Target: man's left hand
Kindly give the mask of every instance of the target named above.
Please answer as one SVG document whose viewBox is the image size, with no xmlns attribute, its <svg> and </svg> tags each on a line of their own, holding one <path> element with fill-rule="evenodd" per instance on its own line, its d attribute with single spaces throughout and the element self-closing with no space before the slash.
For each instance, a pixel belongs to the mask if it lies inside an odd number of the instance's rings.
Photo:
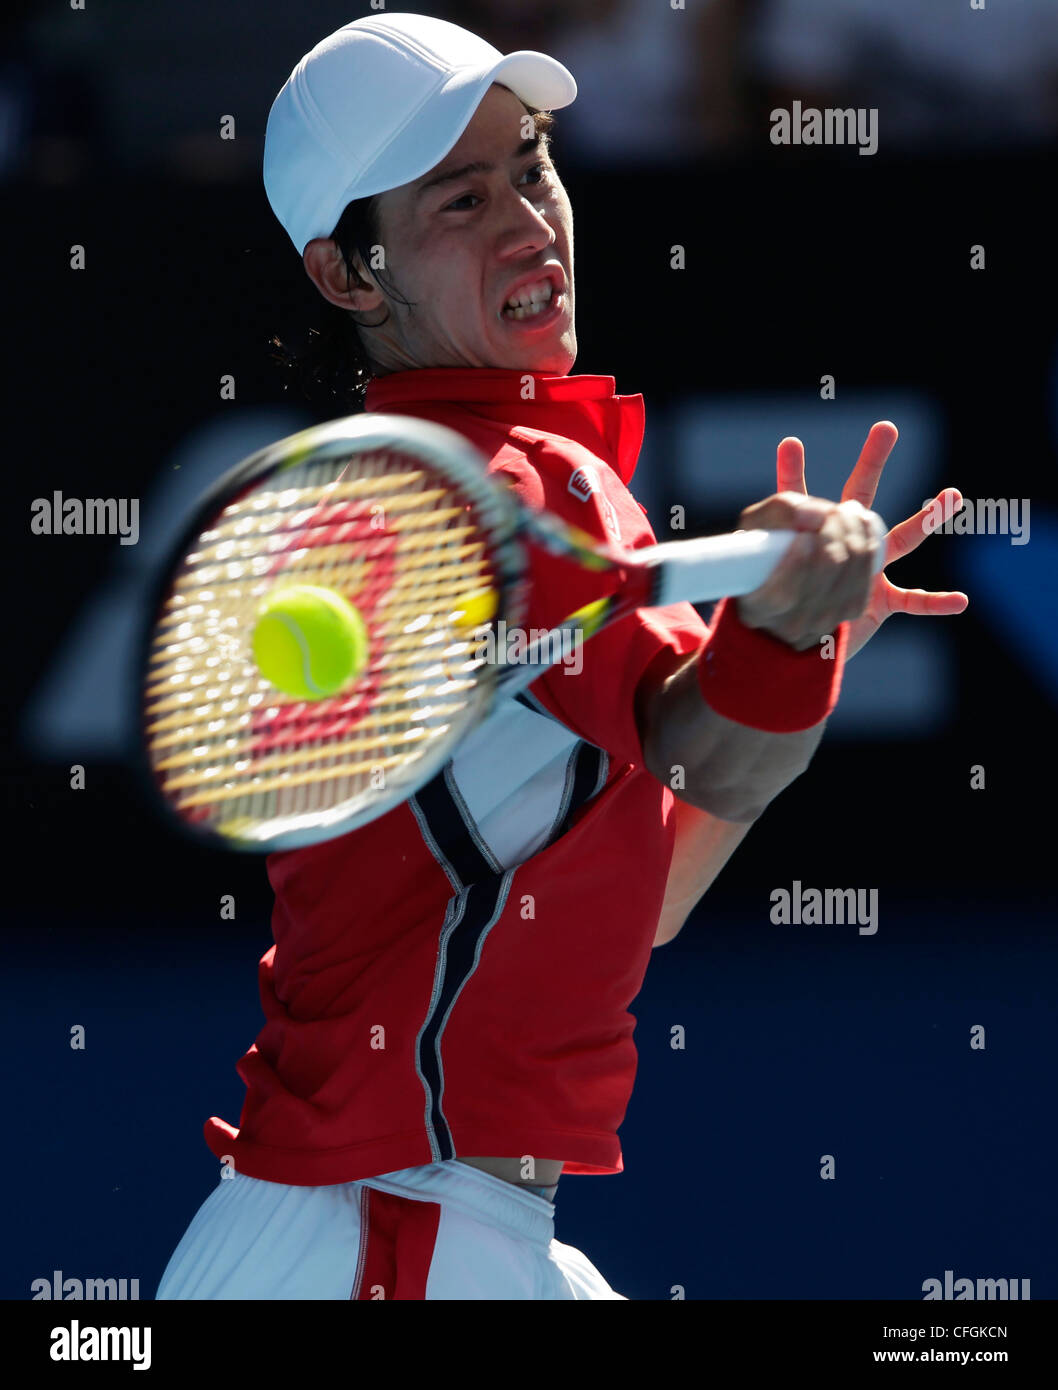
<svg viewBox="0 0 1058 1390">
<path fill-rule="evenodd" d="M 946 488 L 926 507 L 893 527 L 887 534 L 884 564 L 875 580 L 866 612 L 850 623 L 846 659 L 856 654 L 894 612 L 921 616 L 947 616 L 963 612 L 968 606 L 968 596 L 961 592 L 898 588 L 885 577 L 885 567 L 915 550 L 933 527 L 930 523 L 939 515 L 946 522 L 962 504 L 962 495 L 956 488 Z M 884 466 L 897 440 L 899 432 L 890 421 L 874 423 L 858 459 L 842 491 L 841 502 L 855 500 L 871 511 Z M 777 452 L 777 492 L 795 492 L 807 496 L 804 447 L 800 440 L 790 436 L 780 442 Z"/>
</svg>

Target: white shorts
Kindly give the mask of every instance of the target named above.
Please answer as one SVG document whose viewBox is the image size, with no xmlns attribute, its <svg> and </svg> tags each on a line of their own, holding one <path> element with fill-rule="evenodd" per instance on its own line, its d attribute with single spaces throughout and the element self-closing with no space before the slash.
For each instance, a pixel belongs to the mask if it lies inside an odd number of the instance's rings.
<svg viewBox="0 0 1058 1390">
<path fill-rule="evenodd" d="M 310 1187 L 279 1184 L 238 1174 L 223 1179 L 199 1209 L 167 1265 L 156 1294 L 156 1300 L 473 1300 L 622 1299 L 581 1252 L 554 1239 L 554 1206 L 550 1201 L 454 1159 L 343 1184 Z"/>
</svg>

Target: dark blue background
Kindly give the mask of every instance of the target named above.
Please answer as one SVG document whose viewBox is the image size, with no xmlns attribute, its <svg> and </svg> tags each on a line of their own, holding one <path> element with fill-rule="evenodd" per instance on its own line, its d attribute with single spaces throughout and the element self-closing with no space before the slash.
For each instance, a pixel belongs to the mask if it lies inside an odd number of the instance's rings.
<svg viewBox="0 0 1058 1390">
<path fill-rule="evenodd" d="M 1033 1299 L 1054 1298 L 1054 988 L 1058 951 L 1044 915 L 964 911 L 949 917 L 882 896 L 878 936 L 861 938 L 854 927 L 777 927 L 758 917 L 700 910 L 675 942 L 656 951 L 636 1010 L 640 1069 L 623 1135 L 624 1174 L 562 1179 L 556 1203 L 556 1237 L 584 1251 L 618 1290 L 635 1299 L 668 1299 L 678 1284 L 690 1299 L 917 1299 L 930 1276 L 1030 1278 Z M 0 1298 L 28 1298 L 31 1281 L 61 1269 L 67 1277 L 137 1277 L 147 1299 L 189 1220 L 216 1183 L 217 1165 L 201 1139 L 201 1124 L 213 1112 L 237 1123 L 243 1090 L 233 1065 L 260 1028 L 254 963 L 268 943 L 267 928 L 186 919 L 145 931 L 139 923 L 87 929 L 40 920 L 6 934 L 0 1045 L 12 1068 L 7 1090 L 9 1196 Z M 836 1180 L 819 1179 L 820 1156 L 835 1155 Z M 70 1051 L 69 1028 L 86 1027 L 86 1050 Z M 970 1051 L 970 1027 L 986 1027 L 987 1049 Z M 674 1024 L 686 1029 L 683 1052 L 668 1045 Z"/>
</svg>

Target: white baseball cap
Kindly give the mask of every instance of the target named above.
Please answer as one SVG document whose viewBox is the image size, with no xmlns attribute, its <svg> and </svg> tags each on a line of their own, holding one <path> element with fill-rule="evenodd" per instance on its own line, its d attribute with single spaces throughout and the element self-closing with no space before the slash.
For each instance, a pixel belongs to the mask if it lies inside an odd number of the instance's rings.
<svg viewBox="0 0 1058 1390">
<path fill-rule="evenodd" d="M 416 14 L 377 14 L 354 21 L 325 38 L 300 60 L 274 100 L 267 122 L 264 152 L 264 183 L 269 202 L 300 256 L 311 239 L 331 235 L 347 203 L 407 184 L 434 168 L 456 144 L 491 84 L 499 81 L 531 108 L 549 111 L 569 105 L 577 95 L 576 82 L 562 63 L 540 52 L 521 50 L 505 55 L 476 35 L 448 21 Z"/>
</svg>

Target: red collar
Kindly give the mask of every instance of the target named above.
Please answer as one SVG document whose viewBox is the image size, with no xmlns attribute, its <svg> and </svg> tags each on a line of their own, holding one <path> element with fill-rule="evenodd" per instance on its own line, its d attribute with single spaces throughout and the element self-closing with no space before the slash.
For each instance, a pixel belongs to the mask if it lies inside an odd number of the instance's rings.
<svg viewBox="0 0 1058 1390">
<path fill-rule="evenodd" d="M 435 401 L 463 404 L 474 413 L 522 427 L 573 439 L 608 461 L 626 485 L 631 481 L 643 438 L 645 423 L 643 395 L 616 396 L 614 377 L 595 375 L 543 375 L 511 369 L 436 368 L 400 371 L 369 380 L 365 395 L 365 409 L 383 411 L 405 404 Z M 524 382 L 530 375 L 534 383 L 534 399 L 524 400 Z"/>
</svg>

